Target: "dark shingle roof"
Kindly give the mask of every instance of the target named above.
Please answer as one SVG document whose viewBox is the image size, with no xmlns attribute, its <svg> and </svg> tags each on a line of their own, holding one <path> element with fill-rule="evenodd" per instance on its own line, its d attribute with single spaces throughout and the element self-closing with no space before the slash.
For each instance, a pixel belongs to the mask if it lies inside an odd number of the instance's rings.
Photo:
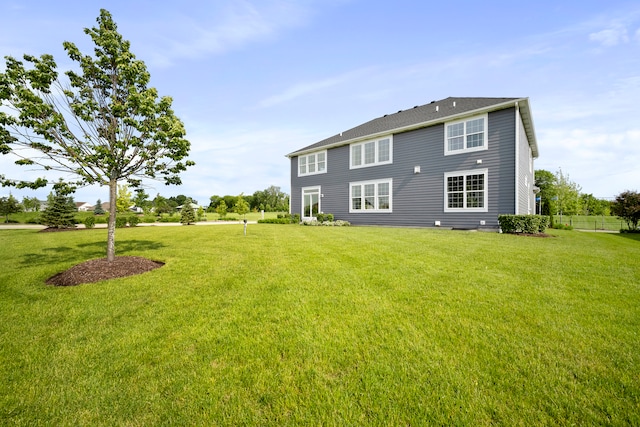
<svg viewBox="0 0 640 427">
<path fill-rule="evenodd" d="M 385 115 L 286 155 L 292 157 L 318 149 L 339 146 L 387 133 L 398 133 L 436 124 L 453 119 L 457 116 L 463 116 L 471 113 L 496 110 L 512 107 L 518 102 L 529 141 L 534 157 L 538 156 L 537 145 L 527 98 L 462 98 L 451 97 L 427 104 Z"/>
</svg>

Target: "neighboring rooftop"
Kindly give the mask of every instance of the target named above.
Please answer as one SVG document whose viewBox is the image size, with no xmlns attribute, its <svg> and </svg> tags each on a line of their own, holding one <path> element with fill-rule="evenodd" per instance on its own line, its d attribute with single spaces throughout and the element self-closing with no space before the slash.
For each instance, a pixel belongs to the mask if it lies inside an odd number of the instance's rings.
<svg viewBox="0 0 640 427">
<path fill-rule="evenodd" d="M 445 99 L 385 115 L 286 155 L 292 157 L 319 149 L 339 146 L 385 134 L 404 132 L 450 120 L 456 117 L 476 113 L 492 111 L 513 107 L 517 104 L 520 109 L 525 129 L 534 158 L 538 157 L 538 150 L 529 105 L 528 98 L 462 98 L 450 97 Z"/>
</svg>

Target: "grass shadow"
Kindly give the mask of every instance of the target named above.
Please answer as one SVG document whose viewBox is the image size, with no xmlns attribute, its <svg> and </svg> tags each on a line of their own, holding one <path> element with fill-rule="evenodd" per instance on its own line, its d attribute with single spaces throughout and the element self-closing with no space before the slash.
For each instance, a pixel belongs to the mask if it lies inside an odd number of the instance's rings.
<svg viewBox="0 0 640 427">
<path fill-rule="evenodd" d="M 41 265 L 55 263 L 63 263 L 75 261 L 81 262 L 92 259 L 106 257 L 106 241 L 100 241 L 98 242 L 82 243 L 72 247 L 65 246 L 61 247 L 45 248 L 39 253 L 30 253 L 24 254 L 21 261 L 21 265 Z M 147 240 L 137 240 L 133 239 L 116 241 L 116 256 L 128 254 L 133 251 L 149 251 L 158 250 L 163 248 L 167 245 L 157 241 Z"/>
</svg>

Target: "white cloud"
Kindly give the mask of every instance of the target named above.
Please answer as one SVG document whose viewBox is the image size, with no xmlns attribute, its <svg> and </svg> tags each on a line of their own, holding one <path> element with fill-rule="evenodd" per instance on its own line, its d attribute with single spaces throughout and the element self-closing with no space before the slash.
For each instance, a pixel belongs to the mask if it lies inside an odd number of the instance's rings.
<svg viewBox="0 0 640 427">
<path fill-rule="evenodd" d="M 617 24 L 610 28 L 589 34 L 589 39 L 600 44 L 605 47 L 610 47 L 629 42 L 627 28 L 619 24 Z"/>
<path fill-rule="evenodd" d="M 628 188 L 637 186 L 640 181 L 640 170 L 636 166 L 640 160 L 640 128 L 609 132 L 598 128 L 566 128 L 556 127 L 538 129 L 538 139 L 540 150 L 543 155 L 536 163 L 536 168 L 549 170 L 555 172 L 560 166 L 564 172 L 570 174 L 572 180 L 583 187 L 583 192 L 593 194 L 597 197 L 611 197 Z"/>
</svg>

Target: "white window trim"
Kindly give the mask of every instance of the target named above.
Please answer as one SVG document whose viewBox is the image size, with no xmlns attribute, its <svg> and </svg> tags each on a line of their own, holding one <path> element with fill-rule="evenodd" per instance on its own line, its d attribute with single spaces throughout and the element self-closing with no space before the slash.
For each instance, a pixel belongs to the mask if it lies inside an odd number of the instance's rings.
<svg viewBox="0 0 640 427">
<path fill-rule="evenodd" d="M 445 123 L 444 152 L 444 156 L 480 151 L 488 150 L 488 114 L 473 116 L 458 120 Z M 466 122 L 473 120 L 479 119 L 484 117 L 484 137 L 482 146 L 467 148 L 466 146 L 467 140 Z M 457 150 L 449 150 L 448 139 L 449 139 L 448 130 L 449 126 L 453 125 L 465 122 L 464 141 L 464 148 Z"/>
<path fill-rule="evenodd" d="M 378 138 L 373 140 L 369 140 L 352 144 L 350 144 L 349 149 L 349 169 L 356 169 L 376 166 L 388 164 L 393 164 L 393 135 L 389 135 L 387 136 Z M 364 162 L 365 151 L 364 148 L 365 144 L 372 143 L 370 142 L 375 142 L 375 159 L 374 163 L 366 164 Z M 378 159 L 379 155 L 379 142 L 387 139 L 389 140 L 389 160 L 384 161 L 380 162 Z M 353 165 L 353 146 L 361 146 L 361 165 Z"/>
<path fill-rule="evenodd" d="M 299 177 L 303 176 L 307 176 L 327 173 L 328 165 L 328 161 L 327 150 L 322 150 L 324 151 L 319 151 L 300 156 L 298 158 L 298 166 L 297 164 L 298 172 Z M 318 154 L 321 154 L 324 153 L 324 168 L 322 171 L 318 171 L 317 164 L 318 163 L 317 158 Z M 309 168 L 309 161 L 308 163 L 309 156 L 315 156 L 315 160 L 314 164 L 316 165 L 314 172 L 308 172 Z M 305 157 L 306 161 L 307 173 L 300 173 L 300 159 Z"/>
<path fill-rule="evenodd" d="M 393 178 L 388 179 L 374 180 L 351 182 L 349 184 L 349 213 L 392 213 L 393 207 Z M 382 184 L 380 183 L 385 183 L 389 184 L 389 209 L 353 209 L 352 198 L 352 188 L 354 185 L 358 185 L 362 186 L 361 196 L 364 200 L 364 185 L 371 184 L 376 184 L 375 202 L 375 206 L 378 206 L 378 184 Z"/>
<path fill-rule="evenodd" d="M 444 212 L 488 212 L 488 200 L 489 184 L 488 169 L 480 169 L 460 171 L 448 172 L 444 173 Z M 484 193 L 483 208 L 469 208 L 465 207 L 461 208 L 448 208 L 448 177 L 457 176 L 465 176 L 464 183 L 465 187 L 464 192 L 464 203 L 466 206 L 466 195 L 467 191 L 466 186 L 466 176 L 471 175 L 476 175 L 480 174 L 484 174 Z"/>
</svg>

